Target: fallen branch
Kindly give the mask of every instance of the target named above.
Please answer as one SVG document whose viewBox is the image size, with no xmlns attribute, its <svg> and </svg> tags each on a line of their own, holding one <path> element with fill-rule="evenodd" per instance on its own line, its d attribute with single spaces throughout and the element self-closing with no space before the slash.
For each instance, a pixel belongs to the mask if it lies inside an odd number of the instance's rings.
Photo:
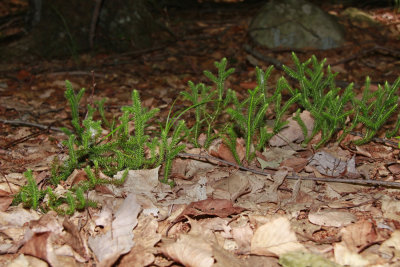
<svg viewBox="0 0 400 267">
<path fill-rule="evenodd" d="M 367 185 L 378 186 L 393 187 L 400 188 L 400 183 L 398 182 L 382 181 L 366 179 L 362 180 L 358 179 L 348 179 L 345 177 L 328 178 L 318 177 L 305 176 L 293 175 L 289 175 L 285 178 L 295 180 L 308 180 L 326 182 L 347 183 L 354 184 Z M 274 174 L 277 169 L 271 169 L 263 170 L 250 168 L 215 157 L 207 155 L 203 155 L 187 153 L 179 153 L 178 156 L 181 157 L 185 157 L 200 158 L 217 161 L 236 168 L 265 176 L 269 175 Z"/>
<path fill-rule="evenodd" d="M 50 130 L 59 132 L 63 132 L 60 128 L 56 127 L 50 126 L 45 125 L 31 122 L 16 120 L 8 120 L 0 119 L 0 122 L 5 124 L 9 124 L 15 126 L 21 126 L 34 127 L 43 130 Z"/>
</svg>

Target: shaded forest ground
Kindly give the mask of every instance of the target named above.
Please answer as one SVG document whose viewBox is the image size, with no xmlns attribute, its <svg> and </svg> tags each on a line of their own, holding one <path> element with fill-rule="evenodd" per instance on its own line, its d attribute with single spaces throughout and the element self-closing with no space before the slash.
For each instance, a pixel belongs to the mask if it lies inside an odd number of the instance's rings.
<svg viewBox="0 0 400 267">
<path fill-rule="evenodd" d="M 66 79 L 70 80 L 76 89 L 83 87 L 88 88 L 86 104 L 107 96 L 107 112 L 118 115 L 122 106 L 129 104 L 132 89 L 139 90 L 144 106 L 161 108 L 160 117 L 166 118 L 173 102 L 180 92 L 187 89 L 187 81 L 207 82 L 202 70 L 215 70 L 214 63 L 224 57 L 228 59 L 228 66 L 237 69 L 226 84 L 243 97 L 255 86 L 255 66 L 265 69 L 270 65 L 270 58 L 292 67 L 291 49 L 268 49 L 257 46 L 250 41 L 246 31 L 251 18 L 260 8 L 259 4 L 219 5 L 197 10 L 168 10 L 166 20 L 170 29 L 177 37 L 176 41 L 157 40 L 153 48 L 117 54 L 106 52 L 82 54 L 76 58 L 45 60 L 29 55 L 0 64 L 0 120 L 0 160 L 1 190 L 18 189 L 25 181 L 21 175 L 29 168 L 35 172 L 39 184 L 49 175 L 52 156 L 65 153 L 65 149 L 59 143 L 67 138 L 59 133 L 50 130 L 4 123 L 4 120 L 21 120 L 49 126 L 70 127 L 69 109 L 64 95 Z M 326 57 L 333 70 L 340 73 L 337 78 L 338 84 L 356 83 L 356 92 L 361 92 L 366 76 L 370 76 L 374 86 L 388 81 L 392 83 L 400 74 L 400 15 L 389 8 L 377 8 L 366 11 L 382 24 L 374 26 L 341 18 L 347 33 L 347 43 L 342 47 L 325 51 L 304 49 L 295 51 L 298 57 L 303 61 L 315 54 L 319 60 Z M 400 179 L 397 144 L 392 139 L 392 143 L 373 142 L 360 148 L 352 145 L 341 148 L 356 155 L 356 164 L 369 163 L 370 179 L 393 181 Z M 400 195 L 397 190 L 368 187 L 348 192 L 337 190 L 342 197 L 362 191 L 363 196 L 368 195 L 373 197 L 356 203 L 342 203 L 341 208 L 369 203 L 372 210 L 356 211 L 358 221 L 367 220 L 377 230 L 378 224 L 373 216 L 381 207 L 377 200 L 385 193 L 397 201 Z M 320 244 L 332 244 L 337 241 L 338 228 L 328 227 L 303 238 L 309 242 Z M 389 226 L 376 242 L 380 244 L 390 236 L 390 232 L 400 228 L 399 220 L 385 215 L 383 220 Z M 341 14 L 343 7 L 326 5 L 322 8 L 334 14 Z M 283 73 L 275 69 L 268 84 L 273 85 Z M 179 99 L 175 104 L 175 109 L 182 109 L 186 104 Z M 312 209 L 300 210 L 299 218 L 305 217 Z M 386 127 L 390 129 L 396 121 L 394 116 Z M 363 250 L 372 243 L 360 241 Z M 189 114 L 186 119 L 190 125 L 192 119 Z M 270 213 L 275 207 L 264 207 Z M 5 212 L 10 202 L 3 203 Z M 329 145 L 331 152 L 339 148 Z M 386 132 L 383 128 L 380 138 Z M 283 189 L 284 193 L 291 190 Z"/>
</svg>

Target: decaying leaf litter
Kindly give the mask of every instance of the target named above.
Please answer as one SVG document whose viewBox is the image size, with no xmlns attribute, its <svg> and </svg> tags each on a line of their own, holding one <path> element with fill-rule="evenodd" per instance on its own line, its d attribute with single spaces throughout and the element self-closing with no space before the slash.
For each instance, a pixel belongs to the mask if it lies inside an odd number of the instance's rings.
<svg viewBox="0 0 400 267">
<path fill-rule="evenodd" d="M 319 150 L 287 148 L 272 147 L 256 157 L 256 166 L 249 166 L 269 173 L 262 175 L 232 167 L 210 158 L 179 157 L 173 162 L 172 175 L 176 185 L 172 188 L 159 182 L 159 169 L 130 170 L 123 186 L 108 185 L 100 186 L 88 193 L 87 197 L 99 203 L 99 209 L 90 208 L 69 216 L 61 216 L 52 211 L 45 214 L 11 206 L 12 196 L 26 181 L 21 173 L 32 168 L 38 186 L 46 185 L 54 155 L 64 158 L 66 153 L 60 143 L 66 137 L 56 132 L 39 131 L 32 127 L 18 127 L 2 123 L 2 145 L 8 145 L 14 141 L 35 134 L 30 138 L 1 151 L 1 239 L 2 262 L 38 266 L 49 264 L 56 266 L 78 266 L 96 263 L 102 266 L 118 265 L 137 266 L 147 265 L 168 266 L 176 262 L 189 266 L 242 266 L 253 265 L 278 266 L 278 262 L 283 265 L 310 263 L 328 266 L 337 264 L 359 266 L 393 264 L 397 262 L 399 217 L 398 188 L 382 187 L 286 178 L 298 174 L 322 178 L 396 181 L 399 175 L 398 150 L 396 146 L 374 142 L 362 146 L 342 145 L 357 137 L 350 135 L 339 145 L 332 142 Z M 110 111 L 119 113 L 119 107 L 125 104 L 133 88 L 139 89 L 145 106 L 162 108 L 161 116 L 167 115 L 175 95 L 186 89 L 188 80 L 202 79 L 201 70 L 213 68 L 212 62 L 235 55 L 240 71 L 228 80 L 228 86 L 240 93 L 255 79 L 254 69 L 247 59 L 251 56 L 240 48 L 245 41 L 246 18 L 241 14 L 238 26 L 227 25 L 223 34 L 208 27 L 212 24 L 205 18 L 197 24 L 202 31 L 210 36 L 219 36 L 227 42 L 209 44 L 207 54 L 199 54 L 201 44 L 189 40 L 166 47 L 168 53 L 158 52 L 143 55 L 140 59 L 128 58 L 132 63 L 122 66 L 105 67 L 109 59 L 87 58 L 88 64 L 98 66 L 96 73 L 105 76 L 96 78 L 97 88 L 93 98 L 108 96 L 111 106 Z M 66 126 L 69 122 L 68 113 L 65 109 L 66 102 L 63 96 L 65 79 L 70 79 L 76 88 L 92 84 L 90 73 L 86 76 L 74 76 L 67 73 L 50 75 L 49 71 L 60 63 L 45 62 L 37 68 L 21 68 L 16 80 L 6 80 L 9 87 L 17 89 L 17 93 L 9 95 L 7 89 L 1 99 L 1 115 L 8 120 L 24 118 L 46 125 Z M 367 66 L 352 62 L 348 65 L 338 64 L 344 79 L 363 83 L 365 73 L 371 73 Z M 184 152 L 196 155 L 208 155 L 234 162 L 229 150 L 221 143 L 216 143 L 208 151 L 192 148 Z M 314 54 L 334 63 L 347 56 L 344 51 L 306 51 L 304 58 Z M 86 178 L 84 170 L 78 170 L 53 191 L 61 194 L 70 186 Z M 289 65 L 289 56 L 283 52 L 268 52 Z M 364 51 L 368 46 L 358 48 L 349 44 L 347 54 Z M 374 69 L 374 80 L 379 80 L 385 69 Z M 297 135 L 284 137 L 296 140 L 302 132 L 297 130 L 288 132 Z M 178 54 L 182 45 L 188 49 L 186 54 Z M 245 151 L 243 144 L 238 139 L 238 151 Z M 364 30 L 356 33 L 367 38 Z M 259 60 L 258 66 L 269 66 Z M 172 64 L 177 67 L 173 71 L 168 67 Z M 386 68 L 399 69 L 397 64 Z M 368 60 L 380 60 L 377 55 Z M 135 70 L 127 75 L 126 69 Z"/>
</svg>

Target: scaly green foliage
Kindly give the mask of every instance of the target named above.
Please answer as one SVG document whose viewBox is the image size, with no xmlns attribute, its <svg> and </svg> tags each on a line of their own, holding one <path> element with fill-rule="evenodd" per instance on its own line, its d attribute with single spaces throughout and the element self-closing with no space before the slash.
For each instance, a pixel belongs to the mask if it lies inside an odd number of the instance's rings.
<svg viewBox="0 0 400 267">
<path fill-rule="evenodd" d="M 190 130 L 192 134 L 192 142 L 196 147 L 200 147 L 198 140 L 200 134 L 208 113 L 206 104 L 212 102 L 215 95 L 216 95 L 217 91 L 211 91 L 210 87 L 205 86 L 203 83 L 195 84 L 190 80 L 188 83 L 190 89 L 190 93 L 182 90 L 181 94 L 185 99 L 190 101 L 195 106 L 194 110 L 195 116 L 195 123 Z M 208 137 L 208 139 L 212 139 L 212 137 Z"/>
<path fill-rule="evenodd" d="M 308 143 L 315 134 L 321 131 L 322 136 L 321 141 L 315 146 L 318 148 L 329 140 L 336 133 L 341 129 L 345 128 L 345 122 L 347 117 L 354 112 L 353 109 L 345 111 L 346 106 L 350 103 L 354 97 L 353 90 L 353 84 L 350 84 L 340 96 L 341 88 L 336 87 L 334 79 L 338 73 L 332 73 L 329 65 L 326 69 L 326 76 L 324 66 L 326 59 L 319 62 L 314 55 L 308 60 L 302 63 L 293 52 L 292 57 L 295 64 L 296 70 L 293 70 L 287 66 L 283 66 L 286 73 L 299 82 L 299 87 L 294 90 L 289 87 L 288 88 L 293 96 L 300 94 L 298 98 L 298 102 L 302 107 L 310 112 L 315 120 L 314 130 L 305 142 Z M 311 63 L 312 67 L 308 67 Z"/>
<path fill-rule="evenodd" d="M 23 203 L 24 206 L 45 211 L 52 209 L 60 213 L 72 215 L 76 210 L 82 210 L 90 206 L 95 206 L 95 203 L 85 198 L 85 192 L 101 184 L 123 184 L 130 169 L 140 169 L 158 166 L 164 163 L 164 176 L 161 182 L 173 185 L 173 181 L 169 180 L 173 160 L 185 147 L 184 141 L 192 141 L 195 146 L 199 147 L 198 139 L 201 132 L 206 131 L 205 147 L 209 146 L 212 140 L 221 136 L 233 153 L 234 158 L 239 164 L 239 156 L 236 150 L 236 137 L 244 137 L 246 147 L 245 160 L 250 161 L 254 158 L 255 152 L 263 149 L 270 138 L 286 126 L 285 115 L 296 102 L 300 106 L 293 118 L 299 123 L 307 143 L 320 131 L 322 137 L 317 147 L 329 141 L 339 130 L 343 130 L 339 142 L 359 123 L 365 125 L 365 137 L 355 144 L 367 143 L 388 120 L 391 116 L 398 112 L 400 77 L 390 86 L 387 82 L 374 92 L 370 91 L 370 79 L 367 78 L 362 100 L 354 98 L 353 83 L 343 90 L 336 87 L 334 79 L 336 74 L 332 73 L 329 66 L 324 68 L 325 60 L 319 62 L 314 55 L 302 64 L 293 52 L 294 70 L 284 65 L 284 71 L 298 82 L 298 88 L 292 89 L 284 77 L 279 78 L 273 92 L 268 92 L 267 81 L 273 69 L 269 67 L 266 71 L 256 68 L 257 86 L 252 90 L 248 90 L 248 97 L 240 102 L 233 90 L 225 89 L 225 80 L 234 72 L 233 68 L 227 69 L 227 58 L 215 63 L 219 73 L 215 75 L 208 71 L 203 72 L 215 85 L 215 90 L 201 83 L 197 84 L 189 82 L 189 91 L 180 94 L 193 104 L 178 113 L 172 113 L 172 107 L 164 123 L 160 123 L 160 132 L 158 136 L 149 136 L 149 127 L 159 109 L 148 110 L 142 106 L 138 91 L 132 91 L 132 105 L 123 107 L 121 115 L 110 122 L 106 116 L 104 107 L 105 99 L 95 103 L 97 108 L 88 105 L 84 120 L 80 116 L 79 105 L 83 97 L 85 89 L 75 93 L 70 82 L 66 80 L 66 90 L 65 95 L 70 105 L 73 130 L 63 129 L 69 138 L 63 144 L 68 148 L 69 158 L 61 164 L 56 157 L 53 163 L 50 180 L 54 188 L 77 168 L 84 168 L 88 179 L 75 185 L 61 196 L 56 195 L 50 186 L 43 190 L 39 189 L 30 170 L 24 172 L 28 182 L 15 197 L 13 204 Z M 300 117 L 301 109 L 309 110 L 315 121 L 313 131 L 309 133 L 305 124 Z M 194 110 L 195 123 L 189 130 L 181 116 L 190 110 Z M 110 176 L 121 170 L 126 170 L 120 180 L 100 179 L 100 171 Z M 399 113 L 393 131 L 387 131 L 387 137 L 397 135 L 400 127 L 400 115 Z M 282 104 L 283 90 L 288 90 L 292 96 Z M 223 125 L 216 125 L 222 119 L 226 120 L 228 114 L 230 118 L 229 122 Z M 267 115 L 274 118 L 273 124 L 267 126 Z M 95 121 L 96 111 L 102 119 Z M 346 128 L 346 121 L 353 116 L 352 120 Z M 104 128 L 110 133 L 103 137 Z M 267 110 L 273 111 L 272 115 L 266 114 Z"/>
<path fill-rule="evenodd" d="M 260 93 L 259 87 L 257 87 L 253 90 L 248 90 L 249 96 L 247 99 L 240 103 L 235 96 L 234 101 L 234 108 L 228 108 L 227 112 L 233 119 L 240 130 L 243 134 L 245 139 L 246 147 L 245 160 L 250 161 L 254 157 L 255 151 L 251 151 L 251 146 L 252 148 L 254 138 L 257 136 L 258 138 L 257 149 L 264 147 L 265 143 L 267 140 L 267 131 L 265 127 L 265 121 L 264 117 L 269 104 L 264 102 L 264 93 Z"/>
<path fill-rule="evenodd" d="M 186 146 L 179 143 L 188 135 L 189 131 L 187 128 L 184 120 L 180 120 L 181 116 L 191 109 L 196 107 L 202 104 L 202 102 L 194 106 L 191 106 L 182 111 L 177 115 L 171 117 L 172 108 L 171 108 L 164 126 L 161 129 L 161 138 L 159 146 L 159 160 L 158 164 L 161 164 L 162 161 L 165 161 L 164 172 L 164 179 L 161 181 L 164 183 L 168 183 L 172 186 L 174 181 L 168 181 L 168 177 L 172 166 L 172 161 L 180 152 L 184 150 Z M 175 127 L 169 139 L 169 136 L 171 131 L 174 125 Z"/>
<path fill-rule="evenodd" d="M 27 170 L 24 174 L 24 175 L 27 180 L 27 185 L 23 186 L 18 194 L 14 197 L 13 204 L 23 203 L 24 207 L 31 208 L 35 210 L 39 207 L 40 202 L 44 197 L 46 193 L 45 191 L 39 189 L 34 177 L 33 178 L 32 170 Z"/>
<path fill-rule="evenodd" d="M 386 82 L 383 87 L 378 84 L 378 89 L 374 92 L 370 92 L 370 78 L 367 76 L 362 98 L 361 100 L 355 99 L 354 100 L 356 104 L 357 112 L 355 123 L 361 122 L 366 127 L 366 131 L 364 135 L 364 138 L 355 142 L 357 144 L 363 144 L 370 141 L 376 134 L 379 129 L 386 123 L 389 118 L 398 108 L 399 96 L 397 95 L 400 84 L 400 76 L 391 86 Z M 389 134 L 393 136 L 397 133 L 399 125 L 399 118 L 396 123 L 395 130 Z"/>
<path fill-rule="evenodd" d="M 196 147 L 199 147 L 198 138 L 201 128 L 206 127 L 206 138 L 204 147 L 208 148 L 212 141 L 220 135 L 214 134 L 214 130 L 218 129 L 216 123 L 227 106 L 231 103 L 234 93 L 231 89 L 225 89 L 225 80 L 234 72 L 234 68 L 226 69 L 227 65 L 227 59 L 223 58 L 220 62 L 214 62 L 215 65 L 218 70 L 217 76 L 208 70 L 204 71 L 204 75 L 208 78 L 215 84 L 216 90 L 210 92 L 210 88 L 201 83 L 196 85 L 192 82 L 189 82 L 190 94 L 186 92 L 181 92 L 181 93 L 185 99 L 191 101 L 192 105 L 195 109 L 196 122 L 194 126 L 190 129 L 193 136 L 193 142 Z"/>
</svg>

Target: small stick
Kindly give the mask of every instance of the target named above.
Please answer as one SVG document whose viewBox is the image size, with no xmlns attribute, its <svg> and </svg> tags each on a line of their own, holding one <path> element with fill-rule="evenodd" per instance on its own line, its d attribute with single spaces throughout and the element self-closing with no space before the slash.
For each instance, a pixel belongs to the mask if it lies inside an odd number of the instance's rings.
<svg viewBox="0 0 400 267">
<path fill-rule="evenodd" d="M 328 178 L 307 176 L 303 177 L 304 176 L 293 175 L 289 175 L 285 177 L 288 179 L 296 180 L 300 179 L 305 180 L 309 180 L 327 182 L 347 183 L 365 185 L 392 187 L 400 188 L 400 183 L 398 182 L 382 181 L 366 179 L 362 180 L 358 179 L 348 179 L 344 177 Z M 179 153 L 178 156 L 181 157 L 185 157 L 202 158 L 216 161 L 235 167 L 239 169 L 266 176 L 269 175 L 276 173 L 272 169 L 267 170 L 262 170 L 250 168 L 234 163 L 208 155 L 203 155 L 187 153 Z"/>
<path fill-rule="evenodd" d="M 51 126 L 47 126 L 42 124 L 39 124 L 31 122 L 24 121 L 18 120 L 8 120 L 0 119 L 0 122 L 5 124 L 9 124 L 15 126 L 21 126 L 34 127 L 38 128 L 42 130 L 50 130 L 59 132 L 63 132 L 60 128 Z"/>
</svg>

